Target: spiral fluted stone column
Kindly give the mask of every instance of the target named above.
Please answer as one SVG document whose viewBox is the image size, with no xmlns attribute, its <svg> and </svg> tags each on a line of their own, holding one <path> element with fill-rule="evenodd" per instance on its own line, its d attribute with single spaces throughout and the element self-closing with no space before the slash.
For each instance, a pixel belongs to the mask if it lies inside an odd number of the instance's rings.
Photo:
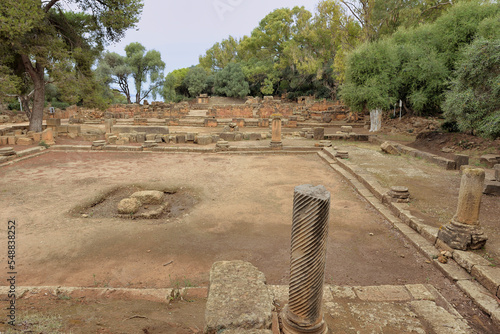
<svg viewBox="0 0 500 334">
<path fill-rule="evenodd" d="M 282 124 L 281 119 L 281 115 L 277 114 L 273 114 L 272 116 L 271 114 L 272 120 L 272 137 L 271 142 L 270 144 L 271 148 L 279 150 L 282 149 L 283 146 L 281 138 L 281 128 Z"/>
<path fill-rule="evenodd" d="M 291 250 L 291 269 L 289 289 L 289 301 L 282 312 L 283 333 L 288 334 L 306 333 L 317 334 L 327 333 L 327 326 L 323 319 L 322 304 L 325 265 L 326 259 L 326 248 L 328 233 L 328 228 L 330 201 L 330 194 L 323 186 L 302 185 L 295 187 L 294 193 Z"/>
<path fill-rule="evenodd" d="M 464 168 L 462 175 L 457 210 L 456 214 L 449 223 L 439 230 L 438 237 L 452 248 L 461 250 L 476 249 L 483 247 L 488 239 L 483 230 L 479 225 L 479 218 L 481 199 L 484 187 L 485 173 L 484 169 L 478 168 Z"/>
</svg>

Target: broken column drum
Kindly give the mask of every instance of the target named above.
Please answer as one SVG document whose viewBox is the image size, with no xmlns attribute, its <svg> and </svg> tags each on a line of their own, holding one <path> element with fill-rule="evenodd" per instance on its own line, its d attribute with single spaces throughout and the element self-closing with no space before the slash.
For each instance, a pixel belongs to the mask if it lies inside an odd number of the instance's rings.
<svg viewBox="0 0 500 334">
<path fill-rule="evenodd" d="M 451 247 L 455 249 L 465 250 L 470 249 L 478 249 L 484 246 L 488 239 L 483 230 L 479 225 L 479 218 L 481 199 L 484 185 L 485 175 L 484 169 L 476 168 L 464 168 L 461 180 L 457 210 L 455 215 L 450 222 L 441 229 L 438 234 L 438 238 L 443 241 Z"/>
<path fill-rule="evenodd" d="M 291 267 L 289 291 L 289 302 L 282 311 L 283 329 L 285 334 L 307 333 L 322 334 L 327 332 L 327 326 L 323 319 L 322 302 L 326 256 L 326 249 L 328 233 L 328 228 L 330 201 L 330 193 L 322 186 L 302 185 L 295 187 L 294 195 L 291 250 Z"/>
</svg>

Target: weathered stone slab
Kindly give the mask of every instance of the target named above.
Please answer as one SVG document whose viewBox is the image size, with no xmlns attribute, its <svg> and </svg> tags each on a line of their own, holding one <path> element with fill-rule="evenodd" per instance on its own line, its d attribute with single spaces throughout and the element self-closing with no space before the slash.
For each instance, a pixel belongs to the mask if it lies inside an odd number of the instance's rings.
<svg viewBox="0 0 500 334">
<path fill-rule="evenodd" d="M 15 155 L 16 153 L 12 147 L 6 147 L 4 148 L 0 148 L 0 156 L 8 156 Z"/>
<path fill-rule="evenodd" d="M 114 133 L 126 133 L 139 132 L 143 132 L 147 134 L 169 134 L 169 128 L 165 126 L 130 126 L 120 125 L 116 125 L 112 127 L 113 134 Z"/>
<path fill-rule="evenodd" d="M 272 310 L 273 306 L 271 297 L 265 284 L 265 278 L 264 274 L 251 264 L 243 261 L 222 261 L 214 263 L 210 272 L 210 288 L 205 313 L 205 333 L 210 334 L 220 333 L 225 330 L 244 328 L 248 330 L 255 329 L 270 329 L 272 321 Z"/>
<path fill-rule="evenodd" d="M 495 175 L 495 180 L 499 182 L 500 182 L 500 164 L 496 164 L 494 167 Z"/>
<path fill-rule="evenodd" d="M 490 168 L 493 168 L 495 164 L 500 164 L 500 155 L 491 154 L 487 154 L 480 157 L 480 163 L 483 163 L 487 165 L 489 169 Z"/>
</svg>

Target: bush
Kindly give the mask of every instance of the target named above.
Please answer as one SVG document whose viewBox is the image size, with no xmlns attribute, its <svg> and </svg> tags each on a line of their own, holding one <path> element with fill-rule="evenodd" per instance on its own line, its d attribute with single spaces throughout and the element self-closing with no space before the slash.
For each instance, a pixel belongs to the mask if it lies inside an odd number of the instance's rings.
<svg viewBox="0 0 500 334">
<path fill-rule="evenodd" d="M 8 110 L 12 110 L 19 111 L 21 110 L 21 107 L 19 101 L 15 101 L 8 104 Z"/>
<path fill-rule="evenodd" d="M 451 84 L 451 89 L 446 94 L 446 99 L 443 105 L 444 114 L 448 121 L 455 121 L 461 131 L 474 133 L 483 137 L 494 138 L 500 137 L 500 39 L 490 40 L 478 38 L 470 45 L 464 48 L 456 67 Z"/>
<path fill-rule="evenodd" d="M 51 106 L 59 109 L 64 110 L 70 106 L 70 104 L 64 102 L 56 101 L 53 100 L 51 103 Z"/>
</svg>

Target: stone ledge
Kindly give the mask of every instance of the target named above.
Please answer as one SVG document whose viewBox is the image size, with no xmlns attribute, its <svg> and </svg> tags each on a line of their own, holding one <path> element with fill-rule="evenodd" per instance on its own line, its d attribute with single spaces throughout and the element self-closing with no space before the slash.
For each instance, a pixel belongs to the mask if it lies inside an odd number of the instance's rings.
<svg viewBox="0 0 500 334">
<path fill-rule="evenodd" d="M 487 266 L 491 263 L 479 255 L 476 254 L 471 252 L 467 251 L 454 250 L 452 253 L 453 255 L 453 259 L 462 267 L 470 273 L 472 269 L 475 265 L 478 265 Z"/>
<path fill-rule="evenodd" d="M 471 271 L 471 275 L 489 291 L 495 296 L 499 296 L 500 276 L 500 268 L 493 267 L 486 265 L 474 265 Z"/>
<path fill-rule="evenodd" d="M 500 307 L 498 302 L 496 298 L 485 288 L 476 281 L 468 280 L 457 281 L 457 284 L 462 291 L 472 299 L 473 299 L 478 306 L 482 310 L 490 316 L 496 312 L 500 312 Z"/>
</svg>

